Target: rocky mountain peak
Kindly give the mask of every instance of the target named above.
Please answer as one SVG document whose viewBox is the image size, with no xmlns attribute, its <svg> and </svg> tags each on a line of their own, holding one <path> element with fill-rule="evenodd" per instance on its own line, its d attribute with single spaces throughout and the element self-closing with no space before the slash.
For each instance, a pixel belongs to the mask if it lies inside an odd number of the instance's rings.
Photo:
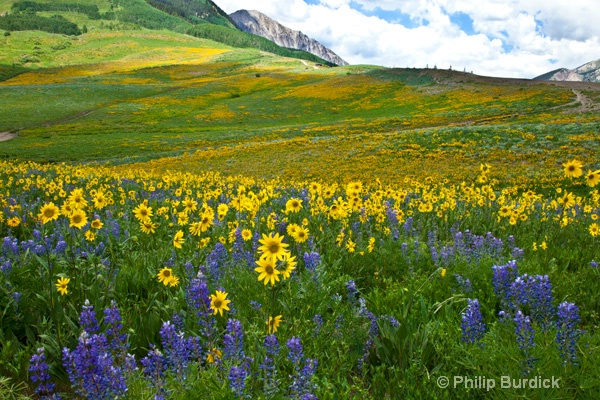
<svg viewBox="0 0 600 400">
<path fill-rule="evenodd" d="M 325 60 L 340 66 L 348 65 L 348 63 L 332 51 L 317 41 L 298 31 L 288 28 L 276 21 L 258 11 L 252 10 L 239 10 L 229 15 L 239 29 L 246 32 L 269 39 L 279 45 L 284 47 L 301 50 L 311 53 Z"/>
<path fill-rule="evenodd" d="M 563 68 L 553 71 L 535 78 L 533 79 L 556 81 L 568 81 L 591 82 L 600 82 L 600 59 L 585 64 L 577 68 L 571 70 Z"/>
</svg>

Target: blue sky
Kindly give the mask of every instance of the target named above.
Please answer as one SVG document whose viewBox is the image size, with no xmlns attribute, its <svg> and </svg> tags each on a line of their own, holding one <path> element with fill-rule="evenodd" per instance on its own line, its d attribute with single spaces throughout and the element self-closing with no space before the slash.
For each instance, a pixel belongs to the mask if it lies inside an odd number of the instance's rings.
<svg viewBox="0 0 600 400">
<path fill-rule="evenodd" d="M 393 67 L 422 67 L 435 65 L 439 68 L 465 69 L 481 75 L 524 78 L 531 78 L 561 67 L 574 68 L 600 57 L 600 7 L 594 4 L 597 0 L 579 0 L 576 4 L 562 0 L 285 0 L 215 0 L 220 7 L 230 13 L 240 9 L 257 10 L 293 29 L 299 30 L 327 46 L 351 64 L 372 64 Z"/>
</svg>

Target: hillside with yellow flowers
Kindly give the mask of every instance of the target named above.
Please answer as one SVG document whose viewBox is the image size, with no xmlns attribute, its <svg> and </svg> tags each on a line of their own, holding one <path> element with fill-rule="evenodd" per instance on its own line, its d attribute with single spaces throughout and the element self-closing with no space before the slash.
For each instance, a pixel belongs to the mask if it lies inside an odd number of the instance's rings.
<svg viewBox="0 0 600 400">
<path fill-rule="evenodd" d="M 599 370 L 600 259 L 600 84 L 502 79 L 438 69 L 391 69 L 374 66 L 327 67 L 315 61 L 285 57 L 254 48 L 241 48 L 182 33 L 180 23 L 146 7 L 151 2 L 170 7 L 199 7 L 212 2 L 93 0 L 98 10 L 60 1 L 75 10 L 59 14 L 82 30 L 77 36 L 17 29 L 2 37 L 0 63 L 0 398 L 171 399 L 279 399 L 479 398 L 592 399 L 600 389 Z M 162 20 L 170 29 L 152 29 L 110 15 L 133 10 L 142 6 L 146 25 Z M 29 11 L 19 19 L 51 18 L 49 11 Z M 0 14 L 12 9 L 13 2 L 0 1 Z"/>
</svg>

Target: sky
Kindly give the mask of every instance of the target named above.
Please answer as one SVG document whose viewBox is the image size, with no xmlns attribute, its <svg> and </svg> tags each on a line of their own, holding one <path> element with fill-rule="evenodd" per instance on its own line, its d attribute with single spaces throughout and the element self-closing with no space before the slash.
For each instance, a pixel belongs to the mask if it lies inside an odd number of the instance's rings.
<svg viewBox="0 0 600 400">
<path fill-rule="evenodd" d="M 465 70 L 479 75 L 518 78 L 532 78 L 559 68 L 573 69 L 593 60 L 600 59 L 600 7 L 595 0 L 578 0 L 573 3 L 564 0 L 214 0 L 217 5 L 228 13 L 243 9 L 260 11 L 288 27 L 300 31 L 317 40 L 351 64 L 369 64 L 401 68 L 409 67 Z"/>
</svg>

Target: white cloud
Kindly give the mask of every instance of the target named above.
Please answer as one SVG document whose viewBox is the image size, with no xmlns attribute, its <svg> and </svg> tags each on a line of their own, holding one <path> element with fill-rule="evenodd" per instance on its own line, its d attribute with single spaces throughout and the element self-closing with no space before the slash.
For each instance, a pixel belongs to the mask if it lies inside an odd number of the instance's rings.
<svg viewBox="0 0 600 400">
<path fill-rule="evenodd" d="M 306 2 L 302 0 L 216 0 L 219 6 L 230 13 L 240 9 L 252 9 L 260 11 L 289 27 L 303 32 L 324 44 L 352 64 L 371 64 L 402 67 L 423 67 L 428 64 L 444 68 L 466 69 L 484 75 L 530 78 L 560 67 L 573 68 L 600 57 L 600 9 L 592 3 L 597 0 L 579 0 L 576 4 L 559 0 L 325 0 Z M 363 13 L 377 14 L 382 10 L 401 13 L 419 24 L 411 28 Z M 473 22 L 473 33 L 469 35 L 451 20 L 451 16 L 459 12 L 468 15 Z"/>
</svg>

